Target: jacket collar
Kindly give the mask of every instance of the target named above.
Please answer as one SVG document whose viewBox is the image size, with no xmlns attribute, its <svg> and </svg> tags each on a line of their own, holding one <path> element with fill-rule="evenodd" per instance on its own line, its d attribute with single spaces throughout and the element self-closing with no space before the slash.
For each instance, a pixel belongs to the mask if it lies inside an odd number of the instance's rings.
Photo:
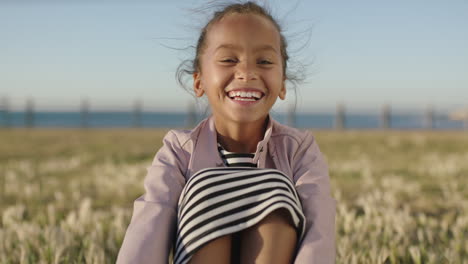
<svg viewBox="0 0 468 264">
<path fill-rule="evenodd" d="M 268 120 L 267 128 L 265 132 L 263 140 L 262 140 L 258 142 L 256 152 L 254 158 L 254 162 L 259 164 L 260 166 L 258 167 L 265 167 L 261 165 L 265 163 L 266 154 L 268 151 L 268 143 L 271 137 L 272 131 L 272 126 L 273 122 L 271 117 L 269 114 L 268 118 L 267 116 Z"/>
<path fill-rule="evenodd" d="M 224 164 L 218 152 L 217 141 L 217 133 L 215 127 L 213 116 L 210 116 L 199 124 L 199 126 L 194 129 L 191 135 L 194 145 L 188 168 L 188 175 L 190 178 L 193 174 L 202 169 L 212 167 L 222 167 Z M 268 144 L 272 133 L 274 120 L 272 120 L 271 116 L 268 116 L 268 123 L 263 140 L 257 143 L 257 149 L 253 161 L 258 163 L 260 167 L 264 167 L 266 157 L 266 153 L 268 153 Z"/>
</svg>

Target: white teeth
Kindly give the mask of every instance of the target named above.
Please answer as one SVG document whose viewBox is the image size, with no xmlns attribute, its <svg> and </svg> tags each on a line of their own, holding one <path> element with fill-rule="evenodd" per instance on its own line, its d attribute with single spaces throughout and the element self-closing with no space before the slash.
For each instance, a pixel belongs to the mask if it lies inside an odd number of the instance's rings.
<svg viewBox="0 0 468 264">
<path fill-rule="evenodd" d="M 255 99 L 243 98 L 237 97 L 233 100 L 244 101 L 255 101 Z"/>
<path fill-rule="evenodd" d="M 234 97 L 251 98 L 253 97 L 258 99 L 262 97 L 261 93 L 259 92 L 248 92 L 234 91 L 230 91 L 229 93 L 228 91 L 228 96 L 232 98 Z"/>
</svg>

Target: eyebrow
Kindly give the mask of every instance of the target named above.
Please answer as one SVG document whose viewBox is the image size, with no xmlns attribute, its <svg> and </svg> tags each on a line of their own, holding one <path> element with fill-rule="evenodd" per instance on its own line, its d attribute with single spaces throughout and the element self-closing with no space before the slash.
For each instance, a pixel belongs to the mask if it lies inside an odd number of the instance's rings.
<svg viewBox="0 0 468 264">
<path fill-rule="evenodd" d="M 242 49 L 240 46 L 232 44 L 222 44 L 216 48 L 215 51 L 215 52 L 221 49 L 229 49 L 240 50 Z M 272 46 L 267 44 L 255 48 L 254 51 L 268 51 L 268 50 L 278 53 L 276 49 Z"/>
</svg>

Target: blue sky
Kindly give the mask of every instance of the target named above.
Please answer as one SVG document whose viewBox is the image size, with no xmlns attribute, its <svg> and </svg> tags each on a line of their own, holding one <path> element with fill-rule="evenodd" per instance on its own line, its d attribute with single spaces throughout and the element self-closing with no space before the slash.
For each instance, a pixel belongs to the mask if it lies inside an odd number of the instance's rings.
<svg viewBox="0 0 468 264">
<path fill-rule="evenodd" d="M 0 0 L 0 97 L 7 97 L 13 109 L 23 109 L 27 98 L 34 98 L 37 109 L 78 109 L 81 99 L 88 98 L 92 109 L 130 109 L 136 99 L 141 99 L 145 109 L 158 110 L 164 109 L 185 111 L 194 98 L 175 83 L 174 73 L 181 59 L 191 58 L 192 50 L 178 51 L 167 46 L 177 48 L 195 44 L 199 28 L 207 17 L 191 13 L 186 9 L 203 6 L 206 1 L 122 1 L 63 1 Z M 344 102 L 348 109 L 363 110 L 379 109 L 383 104 L 391 104 L 394 109 L 423 109 L 432 103 L 437 109 L 450 110 L 468 106 L 468 1 L 461 0 L 439 1 L 432 0 L 394 1 L 273 1 L 267 1 L 286 30 L 293 59 L 308 64 L 306 81 L 298 86 L 298 111 L 333 110 L 338 102 Z M 295 101 L 291 91 L 287 101 L 277 103 L 277 110 L 285 109 Z M 309 45 L 295 52 L 307 39 L 307 33 L 298 33 L 311 28 Z"/>
</svg>

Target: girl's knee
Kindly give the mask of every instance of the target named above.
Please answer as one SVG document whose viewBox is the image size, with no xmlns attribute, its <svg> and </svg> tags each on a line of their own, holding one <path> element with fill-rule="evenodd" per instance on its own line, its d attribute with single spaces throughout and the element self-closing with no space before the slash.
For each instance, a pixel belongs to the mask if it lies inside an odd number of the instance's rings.
<svg viewBox="0 0 468 264">
<path fill-rule="evenodd" d="M 283 227 L 286 229 L 295 231 L 294 224 L 293 220 L 288 210 L 284 208 L 280 208 L 272 212 L 265 217 L 259 224 L 260 225 L 265 224 Z"/>
<path fill-rule="evenodd" d="M 206 244 L 195 252 L 191 259 L 189 263 L 192 264 L 196 264 L 201 263 L 205 264 L 216 263 L 230 263 L 231 252 L 231 248 L 232 240 L 231 235 L 226 235 L 213 240 Z"/>
<path fill-rule="evenodd" d="M 241 247 L 242 247 L 241 254 L 242 263 L 290 263 L 293 257 L 297 241 L 297 232 L 293 225 L 289 212 L 285 209 L 280 209 L 274 211 L 268 215 L 260 222 L 256 225 L 242 232 Z"/>
</svg>

